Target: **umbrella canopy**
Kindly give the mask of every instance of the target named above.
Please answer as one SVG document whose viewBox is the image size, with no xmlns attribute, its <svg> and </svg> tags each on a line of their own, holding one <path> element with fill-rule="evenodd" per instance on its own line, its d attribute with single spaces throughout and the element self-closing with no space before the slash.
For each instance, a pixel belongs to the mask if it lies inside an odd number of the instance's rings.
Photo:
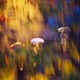
<svg viewBox="0 0 80 80">
<path fill-rule="evenodd" d="M 20 42 L 15 42 L 17 43 L 14 43 L 9 47 L 12 48 L 13 50 L 22 49 L 22 43 Z"/>
<path fill-rule="evenodd" d="M 17 45 L 21 45 L 21 42 L 16 42 L 12 44 L 11 47 L 13 47 Z"/>
<path fill-rule="evenodd" d="M 44 43 L 44 40 L 41 38 L 33 38 L 31 41 L 32 44 L 43 43 Z"/>
<path fill-rule="evenodd" d="M 62 32 L 70 32 L 70 28 L 68 27 L 61 27 L 57 29 L 59 30 L 57 31 Z"/>
</svg>

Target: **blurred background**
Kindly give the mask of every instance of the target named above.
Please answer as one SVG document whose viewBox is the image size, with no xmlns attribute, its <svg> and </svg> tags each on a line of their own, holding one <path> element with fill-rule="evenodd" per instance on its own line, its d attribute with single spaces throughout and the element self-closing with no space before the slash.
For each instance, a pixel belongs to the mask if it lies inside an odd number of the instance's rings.
<svg viewBox="0 0 80 80">
<path fill-rule="evenodd" d="M 78 0 L 0 0 L 0 80 L 80 80 L 80 44 L 80 1 Z M 66 54 L 63 53 L 62 45 L 61 44 L 61 39 L 60 37 L 61 33 L 57 31 L 59 30 L 57 29 L 61 27 L 69 27 L 71 32 L 67 33 L 68 37 L 67 48 Z M 34 38 L 42 38 L 44 41 L 44 43 L 32 44 L 31 41 Z M 16 47 L 15 45 L 16 43 Z"/>
</svg>

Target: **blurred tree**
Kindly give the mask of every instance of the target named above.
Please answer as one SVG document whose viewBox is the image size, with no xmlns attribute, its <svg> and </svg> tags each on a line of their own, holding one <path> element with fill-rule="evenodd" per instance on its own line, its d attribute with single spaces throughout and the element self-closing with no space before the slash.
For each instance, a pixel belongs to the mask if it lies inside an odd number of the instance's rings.
<svg viewBox="0 0 80 80">
<path fill-rule="evenodd" d="M 0 0 L 0 9 L 4 9 L 6 4 L 6 0 Z"/>
</svg>

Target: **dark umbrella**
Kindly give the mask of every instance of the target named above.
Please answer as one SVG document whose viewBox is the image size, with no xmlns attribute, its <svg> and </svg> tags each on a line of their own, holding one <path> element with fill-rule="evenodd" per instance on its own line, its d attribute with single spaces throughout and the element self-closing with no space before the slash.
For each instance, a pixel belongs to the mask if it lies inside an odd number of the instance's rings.
<svg viewBox="0 0 80 80">
<path fill-rule="evenodd" d="M 62 32 L 70 32 L 70 28 L 68 27 L 61 27 L 57 29 L 59 30 L 57 31 Z"/>
</svg>

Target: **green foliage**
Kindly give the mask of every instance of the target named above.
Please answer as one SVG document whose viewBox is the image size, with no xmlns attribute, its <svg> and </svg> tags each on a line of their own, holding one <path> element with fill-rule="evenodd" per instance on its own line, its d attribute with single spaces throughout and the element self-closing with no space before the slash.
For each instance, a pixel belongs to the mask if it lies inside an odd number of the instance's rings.
<svg viewBox="0 0 80 80">
<path fill-rule="evenodd" d="M 69 76 L 68 80 L 80 80 L 79 77 L 80 76 L 76 73 L 72 72 L 71 73 Z"/>
</svg>

